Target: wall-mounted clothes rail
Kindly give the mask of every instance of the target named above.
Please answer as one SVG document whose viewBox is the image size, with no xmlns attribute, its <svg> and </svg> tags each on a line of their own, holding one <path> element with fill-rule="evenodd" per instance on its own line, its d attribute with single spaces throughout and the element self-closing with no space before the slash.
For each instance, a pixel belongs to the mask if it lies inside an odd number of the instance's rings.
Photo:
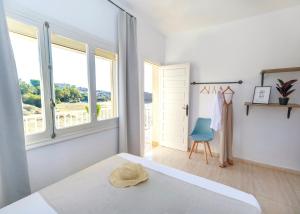
<svg viewBox="0 0 300 214">
<path fill-rule="evenodd" d="M 237 81 L 233 81 L 221 82 L 192 82 L 191 85 L 201 85 L 208 84 L 206 85 L 215 84 L 220 84 L 218 85 L 225 84 L 241 84 L 244 82 L 241 80 Z"/>
</svg>

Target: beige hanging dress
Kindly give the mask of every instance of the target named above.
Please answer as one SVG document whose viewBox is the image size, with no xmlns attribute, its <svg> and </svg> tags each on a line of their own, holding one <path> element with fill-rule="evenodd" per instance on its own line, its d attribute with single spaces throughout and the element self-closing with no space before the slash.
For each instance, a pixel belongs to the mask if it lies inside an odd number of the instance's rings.
<svg viewBox="0 0 300 214">
<path fill-rule="evenodd" d="M 229 103 L 227 103 L 224 94 L 223 96 L 224 100 L 222 110 L 222 121 L 220 141 L 220 160 L 219 158 L 220 163 L 220 167 L 226 167 L 228 164 L 231 165 L 233 164 L 232 147 L 233 139 L 233 112 L 232 97 Z"/>
</svg>

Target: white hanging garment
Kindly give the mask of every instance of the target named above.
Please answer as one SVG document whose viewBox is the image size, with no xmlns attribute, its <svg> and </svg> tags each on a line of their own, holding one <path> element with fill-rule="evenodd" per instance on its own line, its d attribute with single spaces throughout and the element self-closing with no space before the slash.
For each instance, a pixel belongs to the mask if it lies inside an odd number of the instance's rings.
<svg viewBox="0 0 300 214">
<path fill-rule="evenodd" d="M 224 100 L 223 96 L 221 91 L 218 91 L 217 95 L 216 95 L 214 100 L 213 105 L 211 116 L 211 124 L 210 128 L 211 128 L 216 131 L 220 130 L 221 128 L 222 112 L 222 108 Z"/>
<path fill-rule="evenodd" d="M 207 118 L 211 118 L 212 114 L 211 116 L 214 100 L 216 96 L 216 94 L 209 93 L 204 91 L 204 92 L 199 94 L 199 104 L 198 117 Z"/>
</svg>

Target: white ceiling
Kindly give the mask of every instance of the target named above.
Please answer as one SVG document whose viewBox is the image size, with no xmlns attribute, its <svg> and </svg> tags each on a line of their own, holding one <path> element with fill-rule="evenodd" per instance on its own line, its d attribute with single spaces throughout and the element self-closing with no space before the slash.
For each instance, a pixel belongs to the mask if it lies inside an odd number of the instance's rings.
<svg viewBox="0 0 300 214">
<path fill-rule="evenodd" d="M 157 27 L 160 31 L 166 35 L 175 32 L 179 32 L 193 30 L 232 21 L 266 13 L 273 11 L 282 9 L 293 6 L 300 5 L 300 0 L 119 0 L 121 3 L 122 1 L 126 4 L 134 11 L 144 16 L 153 26 Z"/>
</svg>

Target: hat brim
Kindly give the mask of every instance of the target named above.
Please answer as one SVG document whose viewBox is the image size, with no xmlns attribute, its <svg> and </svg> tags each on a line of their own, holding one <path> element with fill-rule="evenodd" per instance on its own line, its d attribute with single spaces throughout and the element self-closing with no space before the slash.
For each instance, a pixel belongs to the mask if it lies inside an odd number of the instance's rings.
<svg viewBox="0 0 300 214">
<path fill-rule="evenodd" d="M 115 169 L 110 176 L 109 180 L 112 186 L 113 185 L 114 187 L 123 188 L 133 186 L 134 186 L 147 180 L 148 180 L 148 173 L 143 169 L 139 172 L 139 176 L 135 179 L 131 180 L 126 180 L 120 179 L 120 171 L 119 169 Z"/>
</svg>

